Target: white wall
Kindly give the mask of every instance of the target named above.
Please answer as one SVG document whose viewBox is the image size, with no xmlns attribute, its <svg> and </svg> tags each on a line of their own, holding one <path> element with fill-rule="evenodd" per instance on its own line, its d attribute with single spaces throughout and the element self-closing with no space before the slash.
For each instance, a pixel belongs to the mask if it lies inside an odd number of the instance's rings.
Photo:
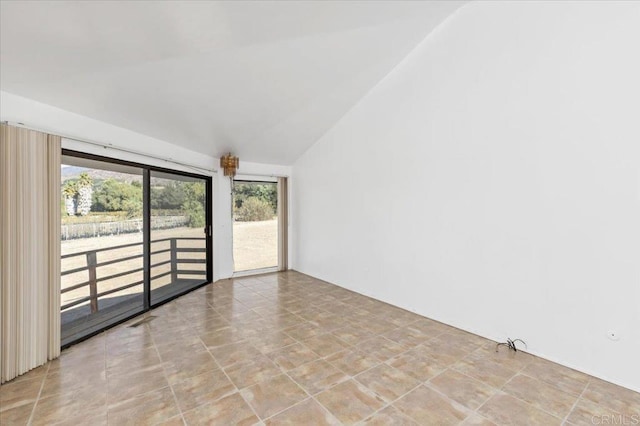
<svg viewBox="0 0 640 426">
<path fill-rule="evenodd" d="M 640 123 L 640 3 L 474 2 L 464 7 L 441 25 L 295 164 L 295 269 L 495 340 L 524 338 L 532 353 L 640 391 Z M 607 339 L 608 330 L 615 330 L 621 339 L 616 342 Z"/>
<path fill-rule="evenodd" d="M 76 141 L 62 139 L 64 148 L 177 170 L 213 176 L 213 206 L 214 220 L 213 255 L 214 280 L 230 277 L 233 273 L 231 218 L 231 201 L 229 189 L 229 179 L 220 174 L 205 171 L 218 169 L 219 159 L 188 150 L 178 146 L 125 129 L 6 92 L 0 92 L 0 121 L 7 121 L 11 124 L 22 123 L 28 127 L 62 136 L 104 144 L 141 153 L 140 155 L 119 151 L 115 149 L 107 149 Z M 241 162 L 241 172 L 266 175 L 291 176 L 291 167 L 254 163 Z M 206 170 L 201 170 L 147 157 L 145 154 L 194 166 Z"/>
</svg>

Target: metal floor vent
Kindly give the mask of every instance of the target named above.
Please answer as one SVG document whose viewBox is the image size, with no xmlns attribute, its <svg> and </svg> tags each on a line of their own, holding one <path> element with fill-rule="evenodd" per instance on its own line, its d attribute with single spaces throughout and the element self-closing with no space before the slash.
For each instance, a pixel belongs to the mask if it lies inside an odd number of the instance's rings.
<svg viewBox="0 0 640 426">
<path fill-rule="evenodd" d="M 139 321 L 128 326 L 130 328 L 135 328 L 143 324 L 151 321 L 157 317 L 155 316 L 151 315 L 147 317 L 146 317 Z"/>
</svg>

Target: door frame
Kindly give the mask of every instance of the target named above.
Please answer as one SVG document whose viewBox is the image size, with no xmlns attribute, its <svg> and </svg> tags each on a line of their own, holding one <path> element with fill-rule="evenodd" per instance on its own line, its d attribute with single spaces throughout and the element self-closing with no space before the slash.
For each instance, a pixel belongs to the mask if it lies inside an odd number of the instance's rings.
<svg viewBox="0 0 640 426">
<path fill-rule="evenodd" d="M 288 190 L 285 183 L 283 188 L 281 182 L 281 178 L 288 182 L 288 177 L 255 175 L 249 173 L 245 174 L 239 174 L 232 178 L 231 182 L 232 186 L 231 191 L 231 203 L 232 207 L 231 212 L 232 247 L 232 259 L 234 248 L 233 225 L 234 225 L 233 212 L 235 206 L 234 191 L 234 185 L 236 181 L 241 183 L 270 184 L 276 185 L 277 197 L 277 208 L 276 212 L 277 218 L 277 264 L 273 266 L 239 271 L 235 271 L 235 258 L 234 261 L 232 277 L 243 277 L 278 272 L 283 271 L 282 266 L 288 269 Z M 282 206 L 283 196 L 285 202 L 284 210 Z M 281 220 L 284 214 L 285 220 Z M 284 255 L 286 259 L 280 259 Z M 284 193 L 280 193 L 284 189 Z"/>
</svg>

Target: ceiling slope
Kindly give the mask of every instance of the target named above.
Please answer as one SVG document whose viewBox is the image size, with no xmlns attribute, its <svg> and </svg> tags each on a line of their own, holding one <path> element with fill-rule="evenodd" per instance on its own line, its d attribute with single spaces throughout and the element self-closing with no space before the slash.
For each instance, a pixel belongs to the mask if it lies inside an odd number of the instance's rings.
<svg viewBox="0 0 640 426">
<path fill-rule="evenodd" d="M 141 133 L 211 156 L 231 151 L 247 161 L 290 165 L 373 87 L 442 21 L 464 2 L 405 2 L 401 1 L 325 2 L 113 2 L 39 1 L 39 2 L 0 2 L 0 89 Z"/>
</svg>

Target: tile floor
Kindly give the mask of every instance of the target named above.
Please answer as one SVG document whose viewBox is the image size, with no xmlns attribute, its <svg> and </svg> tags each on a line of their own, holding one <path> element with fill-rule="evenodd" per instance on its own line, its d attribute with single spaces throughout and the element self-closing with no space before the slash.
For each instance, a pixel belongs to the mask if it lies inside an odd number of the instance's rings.
<svg viewBox="0 0 640 426">
<path fill-rule="evenodd" d="M 495 351 L 496 343 L 295 272 L 221 281 L 198 290 L 149 313 L 157 318 L 137 327 L 130 327 L 138 318 L 64 351 L 60 358 L 0 387 L 0 424 L 5 425 L 21 424 L 124 425 L 161 424 L 251 425 L 260 424 L 321 425 L 325 424 L 408 425 L 470 425 L 593 424 L 607 417 L 629 422 L 640 419 L 640 394 L 616 386 L 521 352 Z"/>
</svg>

